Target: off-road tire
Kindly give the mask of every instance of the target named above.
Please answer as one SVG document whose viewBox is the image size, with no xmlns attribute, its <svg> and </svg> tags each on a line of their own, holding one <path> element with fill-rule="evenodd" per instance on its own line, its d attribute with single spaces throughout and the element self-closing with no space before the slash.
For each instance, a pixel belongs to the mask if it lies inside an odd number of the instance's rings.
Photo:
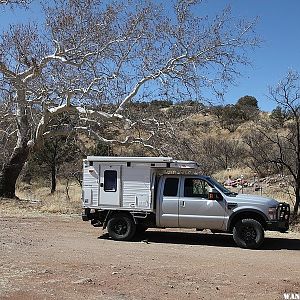
<svg viewBox="0 0 300 300">
<path fill-rule="evenodd" d="M 233 238 L 235 242 L 239 247 L 244 248 L 252 249 L 256 249 L 260 247 L 264 240 L 264 231 L 263 227 L 260 222 L 257 221 L 253 219 L 241 219 L 234 225 L 233 232 Z"/>
<path fill-rule="evenodd" d="M 110 220 L 108 221 L 107 228 L 109 235 L 112 239 L 119 241 L 127 241 L 132 239 L 136 232 L 136 225 L 134 222 L 133 218 L 128 215 L 124 214 L 117 214 L 113 216 L 112 216 Z"/>
</svg>

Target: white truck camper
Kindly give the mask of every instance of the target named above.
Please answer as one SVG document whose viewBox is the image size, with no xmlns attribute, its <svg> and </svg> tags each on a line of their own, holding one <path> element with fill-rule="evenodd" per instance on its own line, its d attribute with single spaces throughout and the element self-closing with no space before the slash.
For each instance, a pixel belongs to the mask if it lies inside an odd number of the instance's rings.
<svg viewBox="0 0 300 300">
<path fill-rule="evenodd" d="M 131 240 L 136 233 L 141 233 L 150 228 L 192 228 L 233 233 L 234 240 L 238 246 L 246 248 L 257 248 L 263 243 L 265 230 L 274 230 L 283 232 L 288 230 L 290 210 L 289 205 L 272 199 L 259 196 L 234 193 L 224 187 L 211 177 L 200 175 L 198 171 L 199 165 L 194 161 L 175 160 L 170 157 L 111 157 L 89 156 L 83 162 L 83 187 L 82 196 L 83 210 L 82 217 L 84 221 L 91 220 L 92 226 L 107 228 L 110 237 L 116 240 Z"/>
</svg>

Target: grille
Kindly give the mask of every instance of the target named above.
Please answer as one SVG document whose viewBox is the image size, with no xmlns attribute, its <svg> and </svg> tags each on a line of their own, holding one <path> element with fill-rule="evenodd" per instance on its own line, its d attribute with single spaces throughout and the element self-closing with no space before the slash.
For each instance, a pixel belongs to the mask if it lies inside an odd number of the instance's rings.
<svg viewBox="0 0 300 300">
<path fill-rule="evenodd" d="M 290 205 L 286 203 L 279 203 L 278 207 L 277 208 L 277 219 L 280 221 L 287 221 L 289 220 L 290 212 Z"/>
</svg>

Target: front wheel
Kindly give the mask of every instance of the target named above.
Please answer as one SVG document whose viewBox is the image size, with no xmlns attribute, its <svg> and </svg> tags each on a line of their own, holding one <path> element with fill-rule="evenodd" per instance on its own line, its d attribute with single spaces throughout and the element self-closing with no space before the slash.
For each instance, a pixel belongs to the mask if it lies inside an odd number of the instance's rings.
<svg viewBox="0 0 300 300">
<path fill-rule="evenodd" d="M 136 231 L 136 225 L 131 217 L 125 214 L 118 214 L 114 216 L 108 221 L 107 228 L 109 235 L 112 239 L 121 241 L 130 240 L 132 239 Z"/>
<path fill-rule="evenodd" d="M 253 219 L 243 219 L 238 221 L 235 225 L 233 229 L 233 238 L 235 242 L 239 247 L 252 249 L 256 249 L 260 247 L 264 240 L 264 230 L 260 222 L 257 221 Z"/>
</svg>

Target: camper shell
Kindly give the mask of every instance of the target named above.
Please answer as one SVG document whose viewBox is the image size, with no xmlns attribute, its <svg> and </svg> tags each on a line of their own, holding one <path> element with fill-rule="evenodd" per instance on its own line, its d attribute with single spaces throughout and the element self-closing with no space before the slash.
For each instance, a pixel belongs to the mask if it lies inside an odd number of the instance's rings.
<svg viewBox="0 0 300 300">
<path fill-rule="evenodd" d="M 153 212 L 155 208 L 155 191 L 154 187 L 158 175 L 168 173 L 178 174 L 183 172 L 196 171 L 199 166 L 197 162 L 193 161 L 174 160 L 172 157 L 113 157 L 89 156 L 83 162 L 83 194 L 82 196 L 84 208 L 114 210 L 127 210 L 146 211 Z"/>
</svg>

